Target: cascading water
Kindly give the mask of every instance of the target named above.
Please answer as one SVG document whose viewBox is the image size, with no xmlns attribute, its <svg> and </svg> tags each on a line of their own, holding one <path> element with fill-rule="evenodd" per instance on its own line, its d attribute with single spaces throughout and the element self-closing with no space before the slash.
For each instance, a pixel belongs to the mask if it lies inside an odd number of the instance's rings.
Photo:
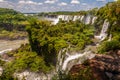
<svg viewBox="0 0 120 80">
<path fill-rule="evenodd" d="M 94 23 L 97 18 L 98 17 L 93 17 L 92 20 L 92 24 L 94 24 Z"/>
<path fill-rule="evenodd" d="M 88 15 L 85 20 L 85 24 L 90 24 L 91 19 L 90 15 Z"/>
<path fill-rule="evenodd" d="M 58 19 L 64 20 L 64 15 L 58 15 Z"/>
<path fill-rule="evenodd" d="M 74 16 L 73 21 L 76 21 L 78 16 Z"/>
<path fill-rule="evenodd" d="M 69 55 L 64 61 L 62 66 L 62 70 L 65 71 L 67 68 L 68 63 L 73 60 L 78 59 L 79 59 L 78 63 L 80 64 L 87 59 L 90 59 L 94 57 L 94 54 L 90 51 L 86 51 L 83 53 L 76 53 L 73 55 Z M 73 64 L 72 62 L 71 66 L 69 66 L 70 69 L 73 65 L 77 64 L 75 63 Z"/>
<path fill-rule="evenodd" d="M 57 18 L 53 20 L 52 24 L 56 25 L 59 21 L 59 18 Z"/>
<path fill-rule="evenodd" d="M 80 21 L 82 22 L 84 18 L 84 16 L 81 16 Z"/>
<path fill-rule="evenodd" d="M 108 41 L 111 41 L 112 39 L 112 34 L 110 34 L 109 37 Z"/>
<path fill-rule="evenodd" d="M 80 19 L 82 17 L 80 16 L 75 16 L 77 15 L 73 16 L 73 20 L 71 21 L 75 21 Z"/>
<path fill-rule="evenodd" d="M 106 33 L 108 29 L 109 25 L 109 23 L 106 19 L 103 24 L 103 26 L 101 32 L 99 36 L 95 36 L 95 38 L 100 39 L 100 41 L 102 41 L 107 37 L 107 33 Z"/>
<path fill-rule="evenodd" d="M 58 71 L 61 71 L 66 73 L 70 70 L 72 66 L 76 64 L 80 64 L 84 62 L 85 60 L 93 58 L 95 55 L 96 54 L 91 53 L 93 52 L 88 49 L 90 46 L 91 45 L 87 46 L 85 47 L 87 48 L 85 48 L 83 53 L 74 52 L 70 52 L 70 50 L 69 52 L 70 46 L 69 47 L 64 49 L 59 52 L 58 57 L 58 63 L 56 67 L 57 72 Z"/>
<path fill-rule="evenodd" d="M 97 18 L 98 17 L 93 17 L 92 20 L 90 15 L 89 15 L 85 17 L 84 15 L 79 16 L 77 15 L 71 16 L 73 15 L 59 15 L 56 17 L 54 17 L 50 16 L 52 17 L 48 16 L 44 19 L 51 21 L 52 21 L 52 24 L 56 25 L 59 21 L 60 19 L 64 21 L 71 21 L 69 20 L 74 21 L 79 20 L 84 23 L 87 24 L 91 24 L 89 23 L 93 24 L 94 22 Z"/>
<path fill-rule="evenodd" d="M 66 15 L 64 19 L 64 21 L 69 21 L 69 15 Z"/>
</svg>

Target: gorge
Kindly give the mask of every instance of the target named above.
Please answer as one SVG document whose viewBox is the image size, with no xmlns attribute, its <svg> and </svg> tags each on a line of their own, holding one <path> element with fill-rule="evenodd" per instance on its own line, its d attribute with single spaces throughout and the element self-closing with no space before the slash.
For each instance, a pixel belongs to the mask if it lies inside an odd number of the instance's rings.
<svg viewBox="0 0 120 80">
<path fill-rule="evenodd" d="M 85 13 L 80 14 L 72 14 L 67 15 L 63 14 L 49 13 L 47 15 L 42 13 L 43 15 L 41 19 L 40 18 L 41 16 L 29 16 L 25 19 L 19 23 L 20 31 L 19 29 L 14 32 L 19 32 L 21 31 L 21 27 L 25 26 L 25 32 L 27 32 L 27 34 L 28 38 L 15 40 L 6 40 L 0 41 L 0 74 L 1 72 L 0 80 L 119 80 L 120 78 L 120 65 L 119 61 L 120 57 L 120 34 L 119 36 L 120 30 L 120 6 L 119 8 L 120 2 L 118 1 L 114 2 L 112 2 L 107 4 L 103 7 L 100 8 L 95 11 L 93 10 L 89 11 L 85 11 Z M 2 31 L 2 36 L 3 38 L 3 33 L 7 33 L 7 35 L 11 34 L 9 30 L 3 29 L 6 26 L 3 26 Z M 24 33 L 21 35 L 24 36 Z M 24 32 L 24 28 L 22 31 Z"/>
</svg>

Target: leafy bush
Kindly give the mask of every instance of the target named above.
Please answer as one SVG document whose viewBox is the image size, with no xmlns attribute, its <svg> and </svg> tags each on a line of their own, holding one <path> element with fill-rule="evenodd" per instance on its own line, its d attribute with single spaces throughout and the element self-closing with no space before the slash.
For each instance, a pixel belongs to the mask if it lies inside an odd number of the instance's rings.
<svg viewBox="0 0 120 80">
<path fill-rule="evenodd" d="M 44 59 L 47 65 L 55 65 L 57 60 L 56 61 L 57 53 L 58 53 L 60 49 L 68 47 L 68 45 L 71 45 L 75 47 L 79 48 L 79 50 L 84 48 L 85 46 L 86 45 L 91 43 L 92 42 L 90 38 L 91 38 L 92 35 L 93 37 L 93 29 L 91 27 L 93 26 L 86 25 L 82 23 L 78 22 L 80 21 L 72 22 L 61 22 L 56 25 L 52 25 L 50 22 L 46 21 L 41 21 L 34 19 L 32 19 L 28 22 L 30 22 L 29 26 L 27 27 L 27 31 L 29 35 L 30 47 L 31 45 L 32 51 L 34 51 L 39 55 L 43 57 L 44 57 Z"/>
<path fill-rule="evenodd" d="M 115 51 L 116 50 L 120 49 L 120 42 L 116 40 L 111 40 L 113 41 L 110 41 L 102 43 L 102 44 L 99 48 L 98 52 L 101 53 L 107 52 L 111 50 Z"/>
</svg>

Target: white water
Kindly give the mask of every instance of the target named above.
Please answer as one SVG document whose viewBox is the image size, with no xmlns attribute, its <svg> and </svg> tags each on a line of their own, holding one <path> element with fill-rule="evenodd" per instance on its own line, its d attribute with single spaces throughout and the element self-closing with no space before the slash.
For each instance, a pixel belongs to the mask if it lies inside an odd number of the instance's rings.
<svg viewBox="0 0 120 80">
<path fill-rule="evenodd" d="M 23 80 L 24 77 L 25 79 L 26 80 L 51 80 L 51 78 L 56 74 L 53 72 L 47 74 L 41 73 L 31 72 L 26 70 L 26 71 L 15 73 L 14 72 L 14 77 L 17 77 L 18 79 L 19 80 Z"/>
<path fill-rule="evenodd" d="M 85 23 L 86 24 L 90 24 L 91 18 L 89 14 L 86 18 Z"/>
<path fill-rule="evenodd" d="M 81 16 L 80 21 L 82 22 L 84 18 L 84 16 Z"/>
<path fill-rule="evenodd" d="M 92 20 L 92 24 L 94 24 L 94 23 L 97 18 L 98 17 L 93 17 Z"/>
<path fill-rule="evenodd" d="M 73 21 L 76 21 L 78 17 L 79 16 L 74 16 Z"/>
<path fill-rule="evenodd" d="M 64 21 L 71 21 L 69 20 L 74 21 L 78 20 L 86 24 L 93 24 L 97 18 L 98 17 L 93 17 L 93 18 L 89 15 L 85 17 L 84 15 L 73 15 L 75 16 L 69 15 L 59 15 L 56 17 L 50 17 L 50 16 L 44 19 L 50 20 L 48 21 L 52 21 L 52 24 L 56 25 L 59 21 L 60 19 Z"/>
<path fill-rule="evenodd" d="M 112 34 L 110 34 L 108 41 L 111 41 L 112 39 Z"/>
<path fill-rule="evenodd" d="M 56 18 L 64 20 L 64 15 L 58 15 L 58 17 Z"/>
<path fill-rule="evenodd" d="M 65 48 L 59 52 L 58 57 L 58 63 L 56 67 L 56 70 L 59 71 L 59 70 L 62 71 L 66 71 L 66 74 L 68 70 L 69 71 L 73 65 L 78 64 L 80 64 L 84 62 L 85 60 L 93 58 L 93 57 L 96 55 L 91 52 L 93 51 L 90 51 L 90 47 L 92 46 L 89 45 L 87 46 L 85 47 L 87 48 L 85 48 L 83 53 L 73 52 L 69 52 L 70 46 L 67 48 Z M 77 63 L 76 61 L 77 59 Z"/>
<path fill-rule="evenodd" d="M 106 20 L 105 20 L 100 34 L 99 36 L 95 36 L 95 38 L 100 39 L 100 41 L 103 41 L 107 36 L 107 31 L 109 26 L 109 22 Z"/>
<path fill-rule="evenodd" d="M 7 49 L 0 51 L 0 54 L 6 53 L 7 52 L 12 51 L 12 48 L 8 49 Z"/>
<path fill-rule="evenodd" d="M 90 59 L 94 57 L 95 56 L 91 51 L 87 51 L 83 53 L 77 53 L 73 55 L 68 56 L 64 61 L 63 63 L 62 70 L 65 71 L 66 70 L 68 66 L 67 66 L 70 61 L 77 59 L 79 59 L 79 64 L 80 64 L 84 61 L 88 59 Z M 72 64 L 72 65 L 76 65 L 74 64 L 76 63 Z M 69 67 L 70 67 L 70 66 L 69 65 Z M 72 66 L 71 65 L 71 67 L 72 67 Z"/>
<path fill-rule="evenodd" d="M 81 16 L 74 16 L 73 20 L 72 21 L 80 20 Z"/>
</svg>

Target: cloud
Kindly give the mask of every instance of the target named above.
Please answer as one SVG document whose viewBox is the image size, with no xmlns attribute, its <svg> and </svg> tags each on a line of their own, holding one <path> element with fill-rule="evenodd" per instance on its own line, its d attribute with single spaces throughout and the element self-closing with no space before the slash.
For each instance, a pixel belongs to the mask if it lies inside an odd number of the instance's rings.
<svg viewBox="0 0 120 80">
<path fill-rule="evenodd" d="M 72 4 L 78 4 L 81 3 L 77 0 L 72 0 L 71 3 Z"/>
<path fill-rule="evenodd" d="M 62 6 L 68 5 L 66 4 L 68 3 L 63 2 L 62 2 L 57 5 Z"/>
<path fill-rule="evenodd" d="M 51 4 L 54 4 L 57 0 L 47 0 L 43 3 Z"/>
<path fill-rule="evenodd" d="M 42 5 L 44 3 L 39 2 L 38 5 Z"/>
<path fill-rule="evenodd" d="M 87 10 L 95 7 L 99 7 L 103 6 L 107 1 L 108 3 L 108 0 L 92 0 L 94 1 L 92 3 L 91 0 L 0 0 L 0 7 L 5 8 L 9 8 L 14 9 L 21 12 L 45 12 L 60 11 L 74 11 L 83 10 Z M 109 0 L 110 1 L 117 1 L 115 0 Z M 70 3 L 68 2 L 70 1 Z M 97 1 L 99 2 L 96 2 Z M 82 5 L 79 5 L 80 4 Z"/>
<path fill-rule="evenodd" d="M 26 1 L 27 4 L 38 4 L 36 2 L 30 1 Z"/>
<path fill-rule="evenodd" d="M 115 0 L 113 1 L 117 1 L 119 0 Z"/>
<path fill-rule="evenodd" d="M 22 0 L 17 3 L 24 4 L 38 4 L 36 2 L 30 1 L 26 1 Z"/>
<path fill-rule="evenodd" d="M 19 3 L 23 4 L 27 2 L 23 1 L 19 1 L 18 3 Z"/>
<path fill-rule="evenodd" d="M 0 0 L 0 2 L 4 2 L 4 0 Z"/>
<path fill-rule="evenodd" d="M 86 6 L 88 4 L 86 3 L 82 3 L 83 6 Z"/>
<path fill-rule="evenodd" d="M 105 2 L 107 0 L 95 0 L 98 1 Z"/>
<path fill-rule="evenodd" d="M 40 3 L 38 3 L 30 0 L 26 1 L 22 0 L 17 3 L 22 4 L 29 4 L 38 5 L 42 5 L 43 3 L 38 2 Z"/>
</svg>

